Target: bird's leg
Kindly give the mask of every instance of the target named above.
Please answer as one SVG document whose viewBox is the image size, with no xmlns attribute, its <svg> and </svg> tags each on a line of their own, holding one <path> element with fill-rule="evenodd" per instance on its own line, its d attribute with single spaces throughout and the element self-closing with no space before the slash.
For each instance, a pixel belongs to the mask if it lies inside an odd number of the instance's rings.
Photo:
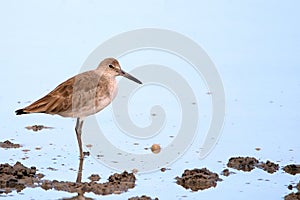
<svg viewBox="0 0 300 200">
<path fill-rule="evenodd" d="M 83 156 L 82 143 L 81 136 L 83 123 L 83 119 L 79 118 L 77 118 L 76 127 L 75 125 L 75 130 L 78 142 L 79 147 L 80 159 L 82 159 L 85 157 Z"/>
<path fill-rule="evenodd" d="M 75 129 L 76 134 L 78 142 L 79 147 L 80 159 L 79 168 L 78 170 L 76 182 L 81 182 L 82 177 L 82 173 L 83 161 L 84 157 L 82 147 L 82 142 L 81 138 L 83 122 L 83 119 L 79 118 L 77 118 Z"/>
<path fill-rule="evenodd" d="M 79 165 L 78 169 L 76 182 L 79 183 L 81 183 L 82 177 L 83 162 L 84 159 L 80 159 Z M 79 196 L 79 193 L 78 194 Z"/>
</svg>

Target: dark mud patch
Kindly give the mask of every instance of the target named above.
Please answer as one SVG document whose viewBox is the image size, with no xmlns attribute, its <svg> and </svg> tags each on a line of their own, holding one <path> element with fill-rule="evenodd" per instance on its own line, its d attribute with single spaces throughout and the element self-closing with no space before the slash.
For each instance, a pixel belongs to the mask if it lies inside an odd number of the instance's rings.
<svg viewBox="0 0 300 200">
<path fill-rule="evenodd" d="M 262 162 L 258 163 L 257 166 L 259 168 L 265 170 L 263 171 L 267 171 L 267 172 L 272 174 L 273 173 L 277 171 L 278 169 L 279 171 L 279 165 L 272 162 L 268 160 L 267 159 L 266 163 Z"/>
<path fill-rule="evenodd" d="M 187 189 L 192 189 L 190 190 L 195 191 L 207 189 L 211 187 L 216 187 L 217 183 L 217 181 L 222 181 L 222 179 L 220 179 L 217 173 L 214 173 L 205 168 L 201 168 L 203 169 L 196 169 L 190 170 L 186 169 L 182 175 L 182 177 L 176 177 L 176 183 Z"/>
<path fill-rule="evenodd" d="M 279 170 L 279 165 L 272 162 L 268 160 L 265 162 L 259 162 L 256 158 L 252 157 L 233 157 L 231 158 L 230 158 L 227 164 L 228 167 L 247 172 L 251 171 L 255 168 L 263 169 L 265 171 L 269 173 L 273 173 Z"/>
<path fill-rule="evenodd" d="M 252 171 L 258 163 L 258 160 L 256 158 L 252 157 L 233 157 L 231 158 L 230 158 L 227 164 L 228 167 L 248 172 L 248 171 Z"/>
<path fill-rule="evenodd" d="M 10 148 L 19 148 L 22 146 L 19 144 L 15 144 L 11 142 L 8 140 L 7 140 L 3 142 L 0 142 L 0 147 L 3 148 L 7 148 L 5 149 Z"/>
<path fill-rule="evenodd" d="M 53 129 L 53 127 L 49 127 L 42 125 L 35 125 L 31 126 L 27 126 L 25 127 L 27 130 L 31 130 L 36 132 L 41 130 L 44 129 Z"/>
<path fill-rule="evenodd" d="M 9 193 L 16 189 L 17 192 L 21 192 L 24 188 L 29 187 L 36 187 L 37 185 L 40 181 L 40 177 L 44 177 L 43 176 L 42 174 L 36 174 L 36 167 L 32 167 L 30 168 L 26 167 L 19 162 L 16 162 L 16 164 L 12 166 L 6 163 L 7 164 L 0 164 L 0 194 L 3 193 Z"/>
<path fill-rule="evenodd" d="M 160 200 L 156 197 L 157 198 L 152 198 L 145 195 L 143 195 L 139 197 L 138 196 L 136 197 L 132 197 L 127 200 Z"/>
<path fill-rule="evenodd" d="M 285 166 L 283 169 L 285 172 L 291 174 L 291 175 L 295 175 L 300 173 L 300 165 L 292 164 Z"/>
<path fill-rule="evenodd" d="M 43 181 L 42 185 L 40 186 L 45 190 L 54 189 L 60 191 L 65 191 L 71 193 L 77 193 L 82 194 L 86 192 L 92 192 L 95 194 L 99 195 L 120 194 L 127 191 L 135 187 L 135 183 L 136 179 L 133 173 L 129 173 L 125 171 L 126 172 L 124 172 L 120 174 L 116 173 L 112 175 L 108 178 L 108 182 L 104 183 L 88 182 L 90 183 L 84 182 L 80 183 L 76 182 L 72 182 L 58 181 L 55 180 L 51 181 L 47 180 Z"/>
<path fill-rule="evenodd" d="M 133 173 L 124 172 L 120 174 L 116 173 L 112 175 L 108 178 L 108 182 L 104 183 L 97 183 L 101 176 L 95 174 L 90 176 L 91 182 L 74 182 L 62 181 L 52 180 L 54 181 L 46 180 L 41 179 L 45 176 L 42 174 L 36 174 L 37 170 L 36 167 L 26 167 L 19 162 L 16 162 L 16 164 L 12 166 L 8 164 L 0 164 L 0 194 L 5 193 L 9 193 L 15 190 L 18 192 L 20 192 L 27 187 L 40 187 L 45 190 L 54 189 L 60 191 L 65 191 L 70 193 L 74 193 L 83 194 L 86 192 L 92 192 L 99 195 L 118 194 L 128 191 L 128 189 L 134 188 L 136 179 Z"/>
<path fill-rule="evenodd" d="M 298 191 L 295 193 L 293 192 L 289 194 L 284 197 L 284 200 L 300 200 L 300 181 L 295 188 L 297 188 Z M 292 186 L 291 189 L 293 188 Z"/>
</svg>

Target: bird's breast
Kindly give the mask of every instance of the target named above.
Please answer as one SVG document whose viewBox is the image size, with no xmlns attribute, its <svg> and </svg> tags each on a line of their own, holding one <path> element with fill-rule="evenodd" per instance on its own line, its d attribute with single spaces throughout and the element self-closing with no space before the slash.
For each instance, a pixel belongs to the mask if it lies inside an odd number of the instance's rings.
<svg viewBox="0 0 300 200">
<path fill-rule="evenodd" d="M 117 94 L 118 89 L 116 80 L 113 78 L 108 80 L 104 83 L 100 83 L 101 85 L 101 87 L 97 88 L 96 96 L 95 101 L 96 99 L 95 106 L 95 110 L 98 112 L 110 104 L 113 100 Z"/>
</svg>

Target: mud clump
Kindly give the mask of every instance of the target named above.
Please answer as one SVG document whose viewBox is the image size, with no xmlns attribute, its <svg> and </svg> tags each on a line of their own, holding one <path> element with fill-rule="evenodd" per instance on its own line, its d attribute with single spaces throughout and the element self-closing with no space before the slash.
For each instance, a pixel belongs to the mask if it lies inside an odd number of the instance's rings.
<svg viewBox="0 0 300 200">
<path fill-rule="evenodd" d="M 3 148 L 19 148 L 22 146 L 19 144 L 15 144 L 11 142 L 8 140 L 7 140 L 3 142 L 0 142 L 0 147 Z"/>
<path fill-rule="evenodd" d="M 300 182 L 299 182 L 296 187 L 298 191 L 295 193 L 293 192 L 289 194 L 284 197 L 284 200 L 300 200 Z"/>
<path fill-rule="evenodd" d="M 291 193 L 285 196 L 284 199 L 285 200 L 300 200 L 300 192 L 296 192 L 298 193 Z"/>
<path fill-rule="evenodd" d="M 71 182 L 57 181 L 55 180 L 51 181 L 47 180 L 43 182 L 41 186 L 44 190 L 53 189 L 60 191 L 65 191 L 71 193 L 78 193 L 93 192 L 94 194 L 101 195 L 116 194 L 120 194 L 127 191 L 130 189 L 135 187 L 135 181 L 136 179 L 133 173 L 129 173 L 125 171 L 126 172 L 124 172 L 120 174 L 115 173 L 115 174 L 110 176 L 108 180 L 108 182 L 104 183 L 88 182 L 90 183 L 85 182 L 81 183 L 75 182 Z"/>
<path fill-rule="evenodd" d="M 292 164 L 285 166 L 283 169 L 285 172 L 291 174 L 291 175 L 295 175 L 300 173 L 300 165 Z"/>
<path fill-rule="evenodd" d="M 252 157 L 233 157 L 229 159 L 227 166 L 231 168 L 233 168 L 239 170 L 245 171 L 247 172 L 253 170 L 258 163 L 258 160 L 256 158 Z"/>
<path fill-rule="evenodd" d="M 262 162 L 257 164 L 257 167 L 264 170 L 264 171 L 268 171 L 267 172 L 272 174 L 272 173 L 276 172 L 279 168 L 279 165 L 272 162 L 268 160 L 267 161 L 266 163 Z"/>
<path fill-rule="evenodd" d="M 228 167 L 247 172 L 251 171 L 255 168 L 263 169 L 265 171 L 269 173 L 273 173 L 277 171 L 279 169 L 279 165 L 272 162 L 268 160 L 265 162 L 259 162 L 256 158 L 252 157 L 234 157 L 230 158 L 227 164 Z"/>
<path fill-rule="evenodd" d="M 214 173 L 205 168 L 201 168 L 203 169 L 196 169 L 190 170 L 186 169 L 182 175 L 182 177 L 176 177 L 176 183 L 187 189 L 192 189 L 190 190 L 195 191 L 207 189 L 211 187 L 216 187 L 217 183 L 217 181 L 222 181 L 222 179 L 220 179 L 217 173 Z"/>
<path fill-rule="evenodd" d="M 228 177 L 229 175 L 234 174 L 236 173 L 234 172 L 229 171 L 229 169 L 224 169 L 221 173 L 221 175 Z"/>
<path fill-rule="evenodd" d="M 7 164 L 0 164 L 0 194 L 3 193 L 9 193 L 16 189 L 17 192 L 21 192 L 24 188 L 29 187 L 33 187 L 37 186 L 35 184 L 40 182 L 40 175 L 36 175 L 36 167 L 32 167 L 30 168 L 26 167 L 19 162 L 15 162 L 17 163 L 13 166 L 12 166 L 6 163 Z"/>
<path fill-rule="evenodd" d="M 145 195 L 143 195 L 140 197 L 136 196 L 138 197 L 132 197 L 127 200 L 159 200 L 157 197 L 153 199 L 152 198 Z"/>
<path fill-rule="evenodd" d="M 97 174 L 93 174 L 89 177 L 87 178 L 93 182 L 96 181 L 99 181 L 100 180 L 100 176 Z"/>
</svg>

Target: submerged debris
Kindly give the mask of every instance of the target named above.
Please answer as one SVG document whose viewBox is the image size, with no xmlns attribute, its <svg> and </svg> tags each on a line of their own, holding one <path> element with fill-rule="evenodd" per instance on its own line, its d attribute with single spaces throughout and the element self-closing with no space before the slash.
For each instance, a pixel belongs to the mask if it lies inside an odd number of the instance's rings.
<svg viewBox="0 0 300 200">
<path fill-rule="evenodd" d="M 17 192 L 21 192 L 24 188 L 29 187 L 35 187 L 37 183 L 41 182 L 39 177 L 42 177 L 42 174 L 36 174 L 36 167 L 32 167 L 30 168 L 26 167 L 19 162 L 15 162 L 17 163 L 13 166 L 12 166 L 6 163 L 7 164 L 0 164 L 0 194 L 3 193 L 9 193 L 16 189 Z"/>
<path fill-rule="evenodd" d="M 3 148 L 19 148 L 22 146 L 19 144 L 15 144 L 11 142 L 8 140 L 7 140 L 3 142 L 0 142 L 0 147 Z"/>
<path fill-rule="evenodd" d="M 42 125 L 34 125 L 32 126 L 26 126 L 25 128 L 28 130 L 32 130 L 36 132 L 37 131 L 39 131 L 43 129 L 53 129 L 53 127 L 49 127 Z"/>
<path fill-rule="evenodd" d="M 283 169 L 285 172 L 291 174 L 291 175 L 295 175 L 300 173 L 300 165 L 292 164 L 285 166 Z"/>
<path fill-rule="evenodd" d="M 60 191 L 64 191 L 72 193 L 77 193 L 92 192 L 95 194 L 99 195 L 118 194 L 128 191 L 128 189 L 134 188 L 135 186 L 135 181 L 136 179 L 133 173 L 129 173 L 125 171 L 123 173 L 119 174 L 115 173 L 115 174 L 110 176 L 108 180 L 108 182 L 104 183 L 88 182 L 90 183 L 84 182 L 83 183 L 64 181 L 59 181 L 55 180 L 51 181 L 47 180 L 42 183 L 41 187 L 45 190 L 54 189 Z"/>
<path fill-rule="evenodd" d="M 217 173 L 214 173 L 205 168 L 201 168 L 203 169 L 196 169 L 190 170 L 186 169 L 182 175 L 182 178 L 178 177 L 174 178 L 178 181 L 176 181 L 177 184 L 182 186 L 187 189 L 192 189 L 190 190 L 195 191 L 207 189 L 211 187 L 216 187 L 217 183 L 217 181 L 222 181 L 222 179 L 220 179 Z"/>
<path fill-rule="evenodd" d="M 166 168 L 164 167 L 160 169 L 161 172 L 165 172 L 167 170 L 171 170 L 171 168 Z"/>
</svg>

